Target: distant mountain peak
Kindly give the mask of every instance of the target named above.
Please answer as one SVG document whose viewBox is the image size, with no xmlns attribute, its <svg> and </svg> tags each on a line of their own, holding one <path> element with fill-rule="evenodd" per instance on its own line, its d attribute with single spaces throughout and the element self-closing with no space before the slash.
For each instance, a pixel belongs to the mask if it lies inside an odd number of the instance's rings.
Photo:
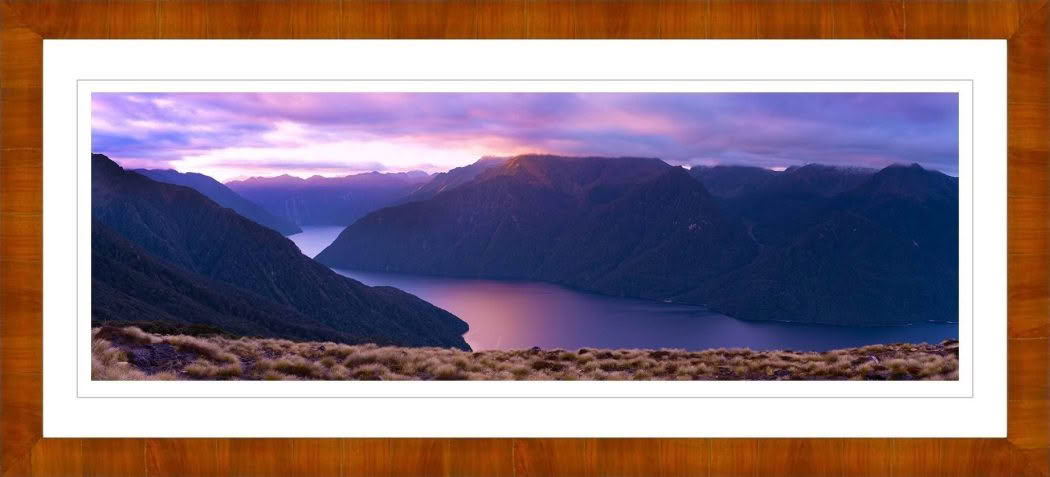
<svg viewBox="0 0 1050 477">
<path fill-rule="evenodd" d="M 258 203 L 270 213 L 301 225 L 348 225 L 367 213 L 392 204 L 404 197 L 429 180 L 430 176 L 423 171 L 396 172 L 398 173 L 372 171 L 335 177 L 316 175 L 306 179 L 285 175 L 273 177 L 256 177 L 245 180 L 228 182 L 227 186 L 243 196 Z"/>
<path fill-rule="evenodd" d="M 927 169 L 916 163 L 910 164 L 893 164 L 884 168 L 872 176 L 875 177 L 921 177 L 936 177 L 940 176 L 949 177 L 938 170 L 931 169 Z"/>
<path fill-rule="evenodd" d="M 219 205 L 233 210 L 240 215 L 268 228 L 275 230 L 284 235 L 288 235 L 301 232 L 300 228 L 290 221 L 273 215 L 266 211 L 259 205 L 243 197 L 225 185 L 211 177 L 204 174 L 192 172 L 181 173 L 173 169 L 137 169 L 132 172 L 145 176 L 155 181 L 187 187 L 194 189 Z"/>
<path fill-rule="evenodd" d="M 277 176 L 253 176 L 240 180 L 231 180 L 224 183 L 228 186 L 233 187 L 237 185 L 251 186 L 256 185 L 272 185 L 281 184 L 285 185 L 300 184 L 306 182 L 305 179 L 287 174 L 282 174 Z"/>
<path fill-rule="evenodd" d="M 427 180 L 416 187 L 412 192 L 400 199 L 398 203 L 414 202 L 430 198 L 439 193 L 453 189 L 474 180 L 478 175 L 487 170 L 501 165 L 509 161 L 511 157 L 489 156 L 484 156 L 469 165 L 453 168 L 448 171 L 426 176 Z"/>
<path fill-rule="evenodd" d="M 850 174 L 861 174 L 865 175 L 874 173 L 876 169 L 861 166 L 839 165 L 816 163 L 808 163 L 800 166 L 796 165 L 787 167 L 783 172 L 794 173 L 807 173 L 834 172 Z"/>
<path fill-rule="evenodd" d="M 491 156 L 487 155 L 483 156 L 472 164 L 486 163 L 497 162 L 501 163 L 510 160 L 513 156 Z"/>
<path fill-rule="evenodd" d="M 551 161 L 556 162 L 561 161 L 565 162 L 590 161 L 625 161 L 629 160 L 634 161 L 657 161 L 662 162 L 660 158 L 650 157 L 628 156 L 590 156 L 586 155 L 580 156 L 537 153 L 529 153 L 508 157 L 510 158 L 499 158 L 493 157 L 490 159 L 502 159 L 512 161 Z M 486 156 L 481 159 L 486 159 Z"/>
<path fill-rule="evenodd" d="M 688 170 L 704 170 L 727 169 L 751 169 L 772 172 L 781 172 L 783 171 L 778 171 L 764 167 L 742 164 L 714 164 L 710 165 L 700 164 L 691 166 Z"/>
<path fill-rule="evenodd" d="M 667 170 L 672 167 L 661 160 L 653 158 L 580 156 L 564 156 L 545 154 L 526 154 L 513 157 L 501 166 L 490 168 L 477 176 L 476 181 L 485 181 L 503 177 L 512 177 L 517 180 L 555 190 L 565 194 L 576 195 L 593 186 L 620 184 L 642 180 Z"/>
<path fill-rule="evenodd" d="M 888 166 L 883 169 L 908 169 L 927 170 L 918 163 L 914 163 L 909 164 L 903 163 L 895 163 Z"/>
<path fill-rule="evenodd" d="M 869 201 L 890 198 L 895 198 L 921 202 L 930 200 L 949 201 L 958 201 L 958 183 L 954 178 L 938 171 L 924 168 L 915 162 L 911 164 L 894 164 L 886 167 L 876 173 L 867 181 L 849 194 L 854 197 L 862 197 Z"/>
</svg>

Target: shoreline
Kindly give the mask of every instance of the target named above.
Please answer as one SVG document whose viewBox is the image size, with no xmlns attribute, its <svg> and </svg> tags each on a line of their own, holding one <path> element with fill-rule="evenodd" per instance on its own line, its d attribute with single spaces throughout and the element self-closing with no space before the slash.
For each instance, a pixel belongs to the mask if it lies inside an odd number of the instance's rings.
<svg viewBox="0 0 1050 477">
<path fill-rule="evenodd" d="M 775 319 L 750 319 L 733 316 L 715 310 L 704 304 L 675 301 L 669 301 L 641 297 L 605 294 L 597 291 L 570 286 L 562 283 L 522 278 L 491 278 L 399 272 L 359 269 L 337 268 L 318 262 L 341 276 L 355 280 L 370 287 L 387 286 L 401 289 L 393 285 L 370 285 L 344 273 L 352 274 L 356 272 L 365 274 L 388 275 L 412 279 L 473 281 L 528 285 L 535 284 L 557 287 L 575 293 L 598 297 L 637 301 L 646 304 L 691 307 L 697 308 L 705 312 L 748 323 L 779 323 L 797 325 L 824 326 L 838 328 L 891 328 L 915 326 L 925 324 L 959 324 L 959 321 L 948 321 L 930 320 L 894 323 L 850 324 L 815 322 Z M 406 290 L 401 290 L 410 293 Z"/>
</svg>

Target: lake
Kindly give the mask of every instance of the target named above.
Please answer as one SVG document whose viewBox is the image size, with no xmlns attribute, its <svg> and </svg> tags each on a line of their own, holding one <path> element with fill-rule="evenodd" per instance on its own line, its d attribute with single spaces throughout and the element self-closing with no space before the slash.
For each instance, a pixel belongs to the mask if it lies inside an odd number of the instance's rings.
<svg viewBox="0 0 1050 477">
<path fill-rule="evenodd" d="M 313 258 L 334 241 L 345 227 L 343 226 L 300 226 L 303 232 L 291 235 L 286 237 L 293 241 L 304 255 Z"/>
<path fill-rule="evenodd" d="M 707 311 L 703 307 L 612 297 L 578 291 L 546 283 L 448 278 L 334 269 L 339 273 L 371 286 L 392 286 L 413 294 L 456 315 L 471 326 L 465 338 L 474 350 L 494 349 L 549 348 L 683 348 L 691 350 L 724 347 L 747 347 L 758 350 L 775 349 L 811 350 L 815 351 L 890 342 L 937 342 L 958 337 L 958 325 L 950 323 L 925 323 L 908 326 L 876 327 L 847 327 L 770 322 L 750 322 Z M 288 236 L 309 256 L 314 256 L 336 237 L 342 228 L 336 227 L 303 227 L 304 233 Z"/>
</svg>

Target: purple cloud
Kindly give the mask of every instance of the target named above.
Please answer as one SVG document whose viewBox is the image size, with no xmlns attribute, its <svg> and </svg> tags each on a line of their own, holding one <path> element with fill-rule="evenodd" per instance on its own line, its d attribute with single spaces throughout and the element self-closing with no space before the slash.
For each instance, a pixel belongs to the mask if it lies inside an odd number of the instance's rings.
<svg viewBox="0 0 1050 477">
<path fill-rule="evenodd" d="M 958 99 L 955 93 L 301 93 L 94 93 L 92 97 L 92 149 L 131 167 L 173 168 L 201 172 L 225 179 L 236 176 L 290 173 L 300 175 L 340 175 L 361 170 L 406 170 L 421 166 L 433 172 L 463 165 L 483 155 L 504 155 L 531 152 L 583 155 L 649 156 L 684 165 L 727 163 L 780 167 L 814 162 L 878 168 L 895 162 L 916 163 L 954 175 L 958 169 Z"/>
</svg>

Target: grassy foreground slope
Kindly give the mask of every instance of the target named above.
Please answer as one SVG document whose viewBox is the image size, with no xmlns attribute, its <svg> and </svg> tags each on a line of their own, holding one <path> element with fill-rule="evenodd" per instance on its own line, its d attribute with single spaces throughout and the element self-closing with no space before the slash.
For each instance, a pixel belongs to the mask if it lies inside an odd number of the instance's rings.
<svg viewBox="0 0 1050 477">
<path fill-rule="evenodd" d="M 545 350 L 541 349 L 472 352 L 449 348 L 412 348 L 338 344 L 330 342 L 296 342 L 280 339 L 215 336 L 163 335 L 144 332 L 140 328 L 104 326 L 92 331 L 92 380 L 209 380 L 228 379 L 261 380 L 819 380 L 958 380 L 958 343 L 950 340 L 937 344 L 885 344 L 823 352 L 757 351 L 746 349 L 714 349 L 705 351 L 620 349 Z"/>
</svg>

